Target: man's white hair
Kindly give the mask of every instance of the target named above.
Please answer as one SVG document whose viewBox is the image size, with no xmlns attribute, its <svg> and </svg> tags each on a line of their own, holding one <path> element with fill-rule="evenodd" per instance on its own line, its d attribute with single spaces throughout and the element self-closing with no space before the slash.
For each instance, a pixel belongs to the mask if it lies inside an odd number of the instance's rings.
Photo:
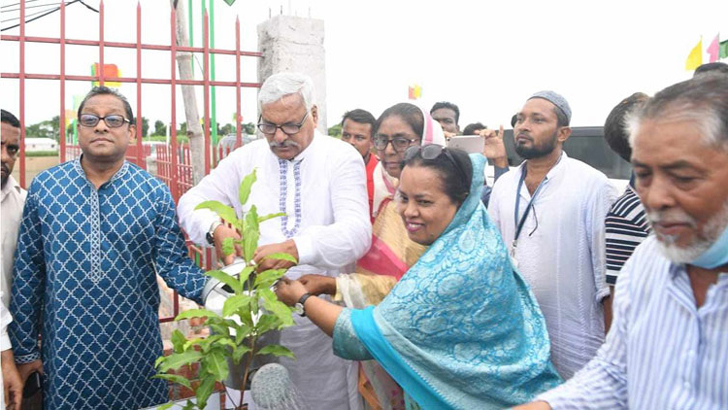
<svg viewBox="0 0 728 410">
<path fill-rule="evenodd" d="M 307 112 L 315 105 L 315 93 L 313 81 L 310 77 L 304 74 L 295 72 L 283 72 L 272 75 L 268 77 L 259 90 L 258 99 L 258 106 L 259 112 L 262 112 L 262 106 L 282 99 L 284 96 L 298 93 L 301 97 Z"/>
</svg>

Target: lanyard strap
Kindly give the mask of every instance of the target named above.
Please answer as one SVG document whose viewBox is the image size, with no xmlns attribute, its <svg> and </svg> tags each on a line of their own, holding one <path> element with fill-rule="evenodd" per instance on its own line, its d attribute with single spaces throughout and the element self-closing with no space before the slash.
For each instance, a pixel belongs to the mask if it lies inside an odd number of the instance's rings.
<svg viewBox="0 0 728 410">
<path fill-rule="evenodd" d="M 526 177 L 527 172 L 526 165 L 524 164 L 517 189 L 516 195 L 514 219 L 516 230 L 515 236 L 513 242 L 515 248 L 515 244 L 519 237 L 526 220 L 536 198 L 544 184 L 544 183 L 548 178 L 546 177 L 541 181 L 531 198 L 524 212 L 524 214 L 519 221 L 518 217 L 520 202 L 520 192 Z"/>
</svg>

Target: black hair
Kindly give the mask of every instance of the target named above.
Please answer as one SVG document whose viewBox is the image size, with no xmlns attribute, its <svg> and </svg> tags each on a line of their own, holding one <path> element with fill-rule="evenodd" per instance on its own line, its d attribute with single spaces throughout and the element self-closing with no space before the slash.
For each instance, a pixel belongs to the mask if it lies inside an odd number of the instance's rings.
<svg viewBox="0 0 728 410">
<path fill-rule="evenodd" d="M 413 130 L 418 137 L 422 140 L 424 129 L 424 118 L 421 110 L 415 105 L 408 103 L 399 103 L 386 109 L 379 117 L 376 122 L 376 126 L 372 133 L 375 135 L 383 122 L 388 118 L 392 116 L 397 116 L 403 119 Z"/>
<path fill-rule="evenodd" d="M 10 125 L 15 128 L 20 128 L 21 125 L 18 119 L 11 113 L 3 109 L 1 111 L 1 120 L 0 122 L 9 124 Z"/>
<path fill-rule="evenodd" d="M 460 113 L 458 106 L 452 103 L 444 101 L 442 101 L 434 104 L 430 110 L 430 114 L 432 114 L 435 110 L 442 109 L 449 109 L 454 111 L 455 115 L 455 123 L 457 124 L 459 123 L 459 119 Z"/>
<path fill-rule="evenodd" d="M 612 109 L 607 118 L 604 125 L 604 137 L 610 148 L 626 161 L 630 162 L 632 150 L 629 141 L 629 135 L 627 128 L 626 119 L 630 113 L 644 104 L 650 98 L 645 93 L 637 92 L 624 99 Z"/>
<path fill-rule="evenodd" d="M 703 64 L 699 66 L 699 67 L 695 69 L 693 77 L 697 76 L 704 73 L 713 72 L 725 74 L 728 74 L 728 64 L 720 62 L 712 62 L 710 63 Z"/>
<path fill-rule="evenodd" d="M 473 177 L 473 167 L 469 156 L 466 152 L 459 149 L 447 148 L 442 148 L 451 154 L 452 159 L 444 152 L 433 159 L 423 159 L 421 152 L 421 148 L 417 150 L 416 154 L 404 160 L 401 166 L 402 170 L 405 166 L 410 166 L 414 167 L 418 166 L 432 169 L 438 173 L 441 177 L 443 190 L 450 200 L 459 207 L 467 198 L 469 194 Z M 464 175 L 465 181 L 458 168 L 458 166 Z M 453 163 L 454 160 L 457 164 Z"/>
<path fill-rule="evenodd" d="M 131 124 L 129 125 L 134 125 L 134 118 L 132 109 L 127 99 L 121 94 L 117 91 L 113 89 L 109 88 L 105 86 L 97 86 L 92 89 L 84 98 L 79 107 L 77 113 L 77 118 L 81 118 L 81 114 L 86 102 L 91 98 L 100 95 L 111 95 L 117 98 L 122 102 L 127 118 Z"/>
<path fill-rule="evenodd" d="M 473 135 L 478 131 L 485 129 L 488 127 L 479 122 L 475 122 L 477 123 L 472 123 L 467 125 L 464 129 L 463 131 L 463 135 Z"/>
<path fill-rule="evenodd" d="M 355 110 L 348 111 L 343 115 L 341 123 L 342 127 L 343 127 L 345 121 L 348 119 L 351 121 L 362 124 L 370 124 L 372 132 L 374 129 L 376 124 L 376 120 L 374 116 L 369 112 L 365 110 L 361 109 L 353 109 Z"/>
<path fill-rule="evenodd" d="M 560 127 L 568 127 L 569 125 L 569 119 L 562 109 L 554 104 L 554 111 L 556 115 L 557 119 L 557 126 Z"/>
<path fill-rule="evenodd" d="M 518 114 L 514 114 L 511 119 L 511 125 L 514 129 L 517 122 L 518 118 Z"/>
</svg>

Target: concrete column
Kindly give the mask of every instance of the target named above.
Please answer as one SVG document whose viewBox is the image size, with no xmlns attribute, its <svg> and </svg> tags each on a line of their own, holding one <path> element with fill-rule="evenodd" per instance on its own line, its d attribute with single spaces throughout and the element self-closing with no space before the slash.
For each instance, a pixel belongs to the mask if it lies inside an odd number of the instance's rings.
<svg viewBox="0 0 728 410">
<path fill-rule="evenodd" d="M 319 115 L 318 128 L 323 134 L 327 134 L 326 86 L 324 40 L 324 20 L 278 15 L 258 25 L 258 50 L 263 53 L 263 58 L 259 60 L 258 73 L 258 78 L 261 83 L 271 75 L 280 72 L 290 71 L 301 72 L 310 76 L 313 80 L 316 91 L 316 103 Z"/>
</svg>

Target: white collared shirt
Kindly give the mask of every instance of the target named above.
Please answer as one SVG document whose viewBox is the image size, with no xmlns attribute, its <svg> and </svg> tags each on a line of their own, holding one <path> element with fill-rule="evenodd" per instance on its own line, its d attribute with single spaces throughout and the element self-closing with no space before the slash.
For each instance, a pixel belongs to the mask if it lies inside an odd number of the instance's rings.
<svg viewBox="0 0 728 410">
<path fill-rule="evenodd" d="M 0 203 L 1 208 L 0 213 L 2 220 L 0 224 L 0 232 L 2 244 L 2 252 L 0 253 L 2 270 L 0 289 L 3 293 L 2 302 L 7 309 L 9 305 L 13 273 L 14 254 L 16 247 L 18 232 L 27 193 L 24 189 L 21 188 L 14 178 L 10 175 L 5 185 L 0 192 Z"/>
<path fill-rule="evenodd" d="M 605 410 L 634 409 L 679 409 L 724 410 L 728 407 L 728 273 L 720 274 L 716 283 L 709 286 L 702 306 L 697 307 L 685 265 L 675 265 L 661 254 L 655 237 L 651 236 L 639 245 L 620 273 L 616 288 L 614 304 L 614 320 L 606 341 L 595 358 L 569 381 L 537 398 L 548 402 L 554 410 L 601 409 Z"/>
<path fill-rule="evenodd" d="M 605 281 L 605 258 L 604 219 L 618 193 L 604 174 L 582 162 L 570 158 L 563 152 L 563 157 L 548 173 L 535 199 L 521 232 L 515 253 L 519 271 L 531 286 L 546 320 L 552 348 L 552 360 L 562 377 L 569 378 L 592 358 L 604 340 L 604 320 L 601 300 L 610 293 Z M 490 215 L 499 228 L 504 241 L 510 250 L 516 231 L 514 216 L 517 191 L 525 162 L 517 168 L 503 175 L 494 185 L 488 209 Z M 519 193 L 519 222 L 532 198 L 524 182 Z"/>
</svg>

